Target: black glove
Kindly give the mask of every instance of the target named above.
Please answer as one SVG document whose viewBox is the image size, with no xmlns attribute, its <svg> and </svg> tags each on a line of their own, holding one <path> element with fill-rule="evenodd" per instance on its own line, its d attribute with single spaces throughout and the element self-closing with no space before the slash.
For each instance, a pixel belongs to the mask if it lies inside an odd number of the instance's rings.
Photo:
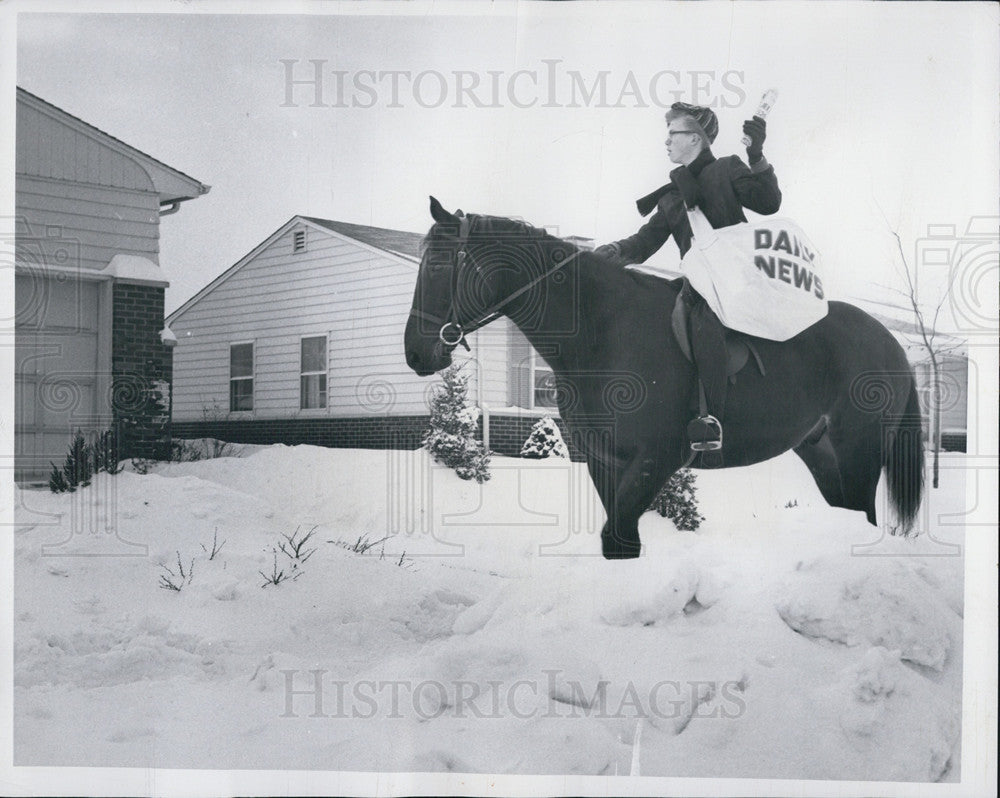
<svg viewBox="0 0 1000 798">
<path fill-rule="evenodd" d="M 594 254 L 610 262 L 620 266 L 628 265 L 626 260 L 622 257 L 620 245 L 616 242 L 603 245 L 598 247 L 593 250 Z"/>
<path fill-rule="evenodd" d="M 687 207 L 692 208 L 697 207 L 700 203 L 702 198 L 700 188 L 696 179 L 686 166 L 680 166 L 670 172 L 670 177 L 673 184 L 677 187 Z"/>
<path fill-rule="evenodd" d="M 764 119 L 755 115 L 753 118 L 744 122 L 743 127 L 744 134 L 751 139 L 751 144 L 746 149 L 750 166 L 761 160 L 763 156 L 762 150 L 763 144 L 766 138 L 766 123 Z"/>
</svg>

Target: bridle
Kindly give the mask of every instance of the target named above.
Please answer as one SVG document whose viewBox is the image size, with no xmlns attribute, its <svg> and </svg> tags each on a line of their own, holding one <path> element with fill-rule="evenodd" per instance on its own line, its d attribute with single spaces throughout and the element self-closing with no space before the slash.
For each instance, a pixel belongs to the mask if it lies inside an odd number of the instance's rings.
<svg viewBox="0 0 1000 798">
<path fill-rule="evenodd" d="M 525 293 L 579 255 L 580 249 L 561 260 L 499 302 L 489 308 L 473 320 L 463 324 L 458 320 L 456 301 L 461 273 L 467 259 L 471 263 L 475 271 L 480 272 L 468 252 L 468 245 L 473 223 L 469 216 L 459 216 L 458 249 L 456 255 L 456 262 L 452 270 L 450 303 L 447 315 L 443 318 L 411 308 L 410 315 L 421 319 L 442 324 L 438 333 L 439 340 L 448 347 L 464 346 L 467 352 L 471 350 L 465 336 L 484 326 L 502 315 L 502 309 L 512 301 Z"/>
</svg>

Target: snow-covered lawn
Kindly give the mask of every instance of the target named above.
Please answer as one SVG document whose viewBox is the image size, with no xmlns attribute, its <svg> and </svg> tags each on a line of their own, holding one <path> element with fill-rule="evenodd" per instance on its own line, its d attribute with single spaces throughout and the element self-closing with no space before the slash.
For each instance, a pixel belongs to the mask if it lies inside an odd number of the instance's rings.
<svg viewBox="0 0 1000 798">
<path fill-rule="evenodd" d="M 431 465 L 426 453 L 273 446 L 240 451 L 241 456 L 158 467 L 153 473 L 104 475 L 75 495 L 24 490 L 15 535 L 14 764 L 206 768 L 444 771 L 539 774 L 619 774 L 923 781 L 958 781 L 962 662 L 963 560 L 949 544 L 962 544 L 962 529 L 934 520 L 965 507 L 962 455 L 946 455 L 942 489 L 930 493 L 919 538 L 882 540 L 859 513 L 830 509 L 793 454 L 749 469 L 698 473 L 698 496 L 706 521 L 698 532 L 680 532 L 653 512 L 642 517 L 643 557 L 632 562 L 605 562 L 597 534 L 603 520 L 583 465 L 494 457 L 492 480 L 481 487 Z M 296 562 L 276 547 L 315 529 Z M 263 586 L 276 569 L 297 577 Z M 161 577 L 180 586 L 179 592 L 161 587 Z"/>
</svg>

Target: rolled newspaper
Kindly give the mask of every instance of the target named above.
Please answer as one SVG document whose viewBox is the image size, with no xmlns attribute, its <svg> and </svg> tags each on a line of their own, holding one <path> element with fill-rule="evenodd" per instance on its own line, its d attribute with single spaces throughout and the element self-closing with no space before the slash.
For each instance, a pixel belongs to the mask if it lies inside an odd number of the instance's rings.
<svg viewBox="0 0 1000 798">
<path fill-rule="evenodd" d="M 756 110 L 754 116 L 765 120 L 778 96 L 777 89 L 769 89 L 764 93 Z M 743 146 L 748 147 L 752 143 L 749 136 L 744 135 L 742 139 Z"/>
</svg>

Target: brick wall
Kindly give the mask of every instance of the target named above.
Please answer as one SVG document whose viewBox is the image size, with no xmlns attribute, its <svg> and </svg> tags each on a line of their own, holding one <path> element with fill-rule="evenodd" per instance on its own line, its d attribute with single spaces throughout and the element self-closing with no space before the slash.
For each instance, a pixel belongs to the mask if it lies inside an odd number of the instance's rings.
<svg viewBox="0 0 1000 798">
<path fill-rule="evenodd" d="M 113 382 L 112 411 L 121 439 L 121 455 L 129 457 L 163 457 L 166 438 L 164 406 L 159 405 L 150 392 L 159 381 L 169 383 L 172 377 L 172 359 L 159 334 L 164 325 L 164 288 L 116 282 L 113 287 L 112 356 L 112 372 Z"/>
<path fill-rule="evenodd" d="M 174 422 L 172 426 L 173 438 L 196 438 L 209 437 L 231 442 L 261 444 L 281 443 L 289 445 L 306 444 L 338 448 L 393 449 L 418 449 L 429 426 L 429 415 L 421 416 L 388 416 L 281 419 L 211 420 L 192 422 Z"/>
<path fill-rule="evenodd" d="M 491 415 L 489 420 L 490 438 L 490 449 L 498 454 L 515 457 L 519 457 L 521 448 L 528 437 L 532 428 L 540 419 L 536 416 L 507 416 Z M 584 460 L 582 453 L 575 447 L 564 421 L 559 418 L 553 418 L 561 433 L 572 461 L 580 462 Z"/>
<path fill-rule="evenodd" d="M 429 415 L 419 416 L 347 417 L 295 419 L 211 420 L 192 422 L 173 422 L 172 437 L 189 439 L 208 437 L 238 443 L 266 444 L 279 443 L 290 445 L 307 444 L 337 448 L 392 449 L 418 449 L 429 424 Z M 539 419 L 534 416 L 502 416 L 490 415 L 490 447 L 496 454 L 517 457 L 533 426 Z M 563 421 L 555 418 L 574 461 L 582 461 L 583 457 L 573 445 Z M 478 439 L 482 440 L 482 422 L 480 418 Z"/>
<path fill-rule="evenodd" d="M 941 440 L 941 449 L 945 451 L 960 452 L 965 453 L 967 450 L 967 433 L 942 433 Z"/>
</svg>

